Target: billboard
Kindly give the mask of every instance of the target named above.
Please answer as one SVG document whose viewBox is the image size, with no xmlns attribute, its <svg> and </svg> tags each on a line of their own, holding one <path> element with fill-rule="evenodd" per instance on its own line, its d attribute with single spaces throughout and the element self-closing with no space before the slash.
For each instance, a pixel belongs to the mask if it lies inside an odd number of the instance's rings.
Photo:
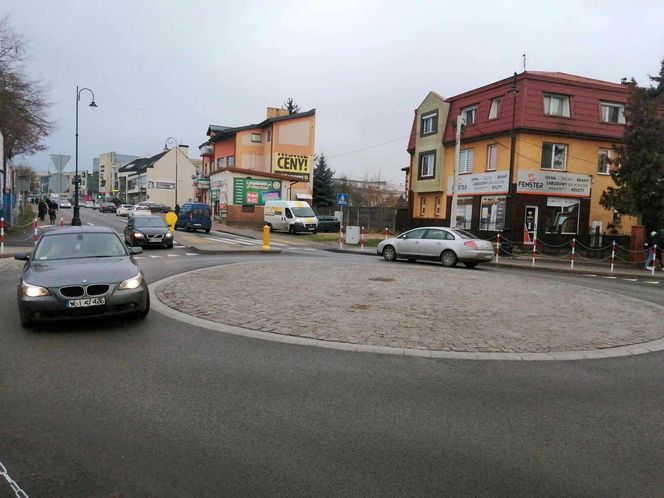
<svg viewBox="0 0 664 498">
<path fill-rule="evenodd" d="M 299 178 L 300 180 L 309 181 L 311 176 L 313 159 L 311 156 L 295 154 L 290 154 L 279 152 L 275 152 L 273 156 L 273 172 Z"/>
<path fill-rule="evenodd" d="M 575 197 L 590 197 L 591 187 L 591 177 L 587 175 L 557 172 L 525 171 L 518 172 L 517 189 L 518 193 Z"/>
<path fill-rule="evenodd" d="M 281 199 L 281 193 L 282 183 L 278 180 L 265 180 L 241 178 L 233 178 L 233 205 L 264 205 L 265 201 L 270 200 L 277 200 Z"/>
<path fill-rule="evenodd" d="M 509 188 L 509 172 L 488 172 L 490 173 L 470 174 L 459 175 L 457 184 L 458 186 L 457 194 L 460 196 L 469 195 L 480 195 L 503 194 L 507 193 Z M 453 177 L 448 177 L 448 195 L 452 195 Z"/>
</svg>

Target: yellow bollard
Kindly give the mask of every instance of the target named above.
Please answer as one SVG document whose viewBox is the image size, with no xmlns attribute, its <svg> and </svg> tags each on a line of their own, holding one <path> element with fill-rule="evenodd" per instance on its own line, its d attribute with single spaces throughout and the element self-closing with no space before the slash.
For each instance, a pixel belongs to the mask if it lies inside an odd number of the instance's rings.
<svg viewBox="0 0 664 498">
<path fill-rule="evenodd" d="M 262 249 L 266 251 L 271 249 L 270 248 L 270 228 L 266 223 L 263 228 L 263 240 Z"/>
<path fill-rule="evenodd" d="M 164 220 L 168 226 L 170 231 L 174 232 L 175 230 L 175 224 L 178 218 L 177 214 L 172 211 L 170 211 L 164 215 Z"/>
</svg>

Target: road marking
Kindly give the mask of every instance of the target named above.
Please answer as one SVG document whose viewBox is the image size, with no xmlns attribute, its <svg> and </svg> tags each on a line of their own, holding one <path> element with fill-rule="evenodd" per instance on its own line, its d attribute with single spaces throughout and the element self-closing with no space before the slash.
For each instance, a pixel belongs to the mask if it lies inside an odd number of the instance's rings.
<svg viewBox="0 0 664 498">
<path fill-rule="evenodd" d="M 639 280 L 637 279 L 624 278 L 621 280 L 633 282 L 637 282 Z"/>
<path fill-rule="evenodd" d="M 597 275 L 593 274 L 584 274 L 584 276 L 591 277 L 597 277 Z"/>
<path fill-rule="evenodd" d="M 143 256 L 134 256 L 134 259 L 139 259 L 137 260 L 144 259 L 146 258 Z"/>
<path fill-rule="evenodd" d="M 87 225 L 92 226 L 96 226 L 92 223 L 89 223 L 88 221 Z"/>
<path fill-rule="evenodd" d="M 603 278 L 608 279 L 615 279 L 618 277 L 612 276 L 603 276 Z"/>
<path fill-rule="evenodd" d="M 160 258 L 163 256 L 155 255 L 149 255 L 150 258 Z"/>
<path fill-rule="evenodd" d="M 186 253 L 187 256 L 198 256 L 198 253 Z"/>
<path fill-rule="evenodd" d="M 166 256 L 171 257 L 178 257 L 181 255 L 175 254 L 169 254 Z"/>
<path fill-rule="evenodd" d="M 654 285 L 661 283 L 658 281 L 647 281 L 644 283 L 651 284 L 656 284 Z"/>
</svg>

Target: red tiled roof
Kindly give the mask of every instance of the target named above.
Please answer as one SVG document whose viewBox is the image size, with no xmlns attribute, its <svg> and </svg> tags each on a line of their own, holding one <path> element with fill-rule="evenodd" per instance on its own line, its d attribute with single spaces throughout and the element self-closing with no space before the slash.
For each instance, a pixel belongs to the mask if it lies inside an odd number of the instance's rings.
<svg viewBox="0 0 664 498">
<path fill-rule="evenodd" d="M 509 78 L 472 90 L 448 99 L 451 104 L 443 141 L 449 143 L 454 141 L 455 135 L 453 124 L 463 108 L 478 105 L 476 124 L 466 126 L 464 140 L 495 134 L 503 134 L 510 131 L 512 120 L 513 102 L 516 101 L 515 128 L 533 130 L 555 134 L 589 135 L 618 140 L 622 138 L 624 126 L 600 122 L 600 102 L 605 101 L 620 103 L 626 103 L 629 89 L 627 86 L 563 73 L 525 72 L 517 76 L 517 87 L 519 91 L 515 100 L 509 92 L 513 79 Z M 543 100 L 544 93 L 553 93 L 570 96 L 571 118 L 544 116 Z M 500 110 L 497 119 L 487 120 L 492 98 L 501 97 Z"/>
</svg>

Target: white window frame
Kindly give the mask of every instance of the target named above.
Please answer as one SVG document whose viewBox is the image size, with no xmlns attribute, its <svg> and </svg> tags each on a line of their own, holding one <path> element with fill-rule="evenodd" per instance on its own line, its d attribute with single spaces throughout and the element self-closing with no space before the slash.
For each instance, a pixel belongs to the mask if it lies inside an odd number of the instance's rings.
<svg viewBox="0 0 664 498">
<path fill-rule="evenodd" d="M 496 171 L 497 158 L 498 146 L 497 144 L 490 144 L 487 148 L 487 164 L 486 171 Z M 496 151 L 493 155 L 493 160 L 494 158 L 493 165 L 491 160 L 492 156 L 492 151 Z"/>
<path fill-rule="evenodd" d="M 216 169 L 221 169 L 225 167 L 225 157 L 220 157 L 216 159 Z"/>
<path fill-rule="evenodd" d="M 436 196 L 435 199 L 435 215 L 436 217 L 440 216 L 441 199 L 440 196 Z"/>
<path fill-rule="evenodd" d="M 496 97 L 491 100 L 490 111 L 489 109 L 488 120 L 498 119 L 497 118 L 499 114 L 502 102 L 502 98 L 500 97 Z"/>
<path fill-rule="evenodd" d="M 425 114 L 421 117 L 422 123 L 422 127 L 421 134 L 425 135 L 438 133 L 434 128 L 434 122 L 436 121 L 437 113 L 435 112 Z"/>
<path fill-rule="evenodd" d="M 420 199 L 420 216 L 425 216 L 426 212 L 426 198 L 423 196 L 421 196 Z"/>
<path fill-rule="evenodd" d="M 420 158 L 419 171 L 419 179 L 425 179 L 434 178 L 435 174 L 435 162 L 436 156 L 435 152 L 426 152 L 421 154 Z M 425 175 L 424 168 L 425 158 L 427 158 L 427 171 Z M 428 158 L 432 158 L 429 162 Z"/>
<path fill-rule="evenodd" d="M 542 160 L 541 169 L 556 171 L 566 171 L 566 160 L 568 152 L 568 148 L 567 144 L 551 143 L 544 143 L 542 156 L 544 156 L 544 147 L 547 145 L 551 145 L 551 156 L 548 160 L 548 163 Z M 563 148 L 563 155 L 562 168 L 554 167 L 554 159 L 556 155 L 556 148 Z"/>
<path fill-rule="evenodd" d="M 625 124 L 624 108 L 624 104 L 619 103 L 605 102 L 600 102 L 600 115 L 602 123 L 619 124 Z M 611 110 L 613 109 L 618 109 L 618 116 L 616 121 L 610 120 Z"/>
<path fill-rule="evenodd" d="M 543 97 L 544 114 L 548 116 L 563 117 L 571 118 L 571 101 L 570 96 L 566 95 L 557 94 L 549 93 L 545 93 Z M 552 112 L 552 106 L 554 99 L 561 102 L 560 107 L 560 112 Z"/>
<path fill-rule="evenodd" d="M 262 143 L 262 134 L 258 133 L 251 133 L 251 142 L 254 143 Z"/>
<path fill-rule="evenodd" d="M 473 169 L 474 153 L 472 147 L 467 149 L 462 149 L 460 152 L 458 170 L 458 174 L 465 174 L 472 173 Z"/>
<path fill-rule="evenodd" d="M 605 165 L 606 172 L 601 169 L 601 164 L 602 166 L 601 160 L 602 156 L 606 156 L 608 160 L 612 160 L 614 155 L 612 149 L 606 148 L 599 148 L 598 155 L 598 166 L 597 173 L 600 175 L 605 175 L 607 176 L 611 174 L 611 169 L 612 165 L 607 161 Z"/>
<path fill-rule="evenodd" d="M 469 106 L 461 109 L 461 114 L 465 119 L 465 123 L 467 126 L 476 123 L 477 119 L 477 112 L 478 108 L 477 104 L 472 106 Z"/>
</svg>

